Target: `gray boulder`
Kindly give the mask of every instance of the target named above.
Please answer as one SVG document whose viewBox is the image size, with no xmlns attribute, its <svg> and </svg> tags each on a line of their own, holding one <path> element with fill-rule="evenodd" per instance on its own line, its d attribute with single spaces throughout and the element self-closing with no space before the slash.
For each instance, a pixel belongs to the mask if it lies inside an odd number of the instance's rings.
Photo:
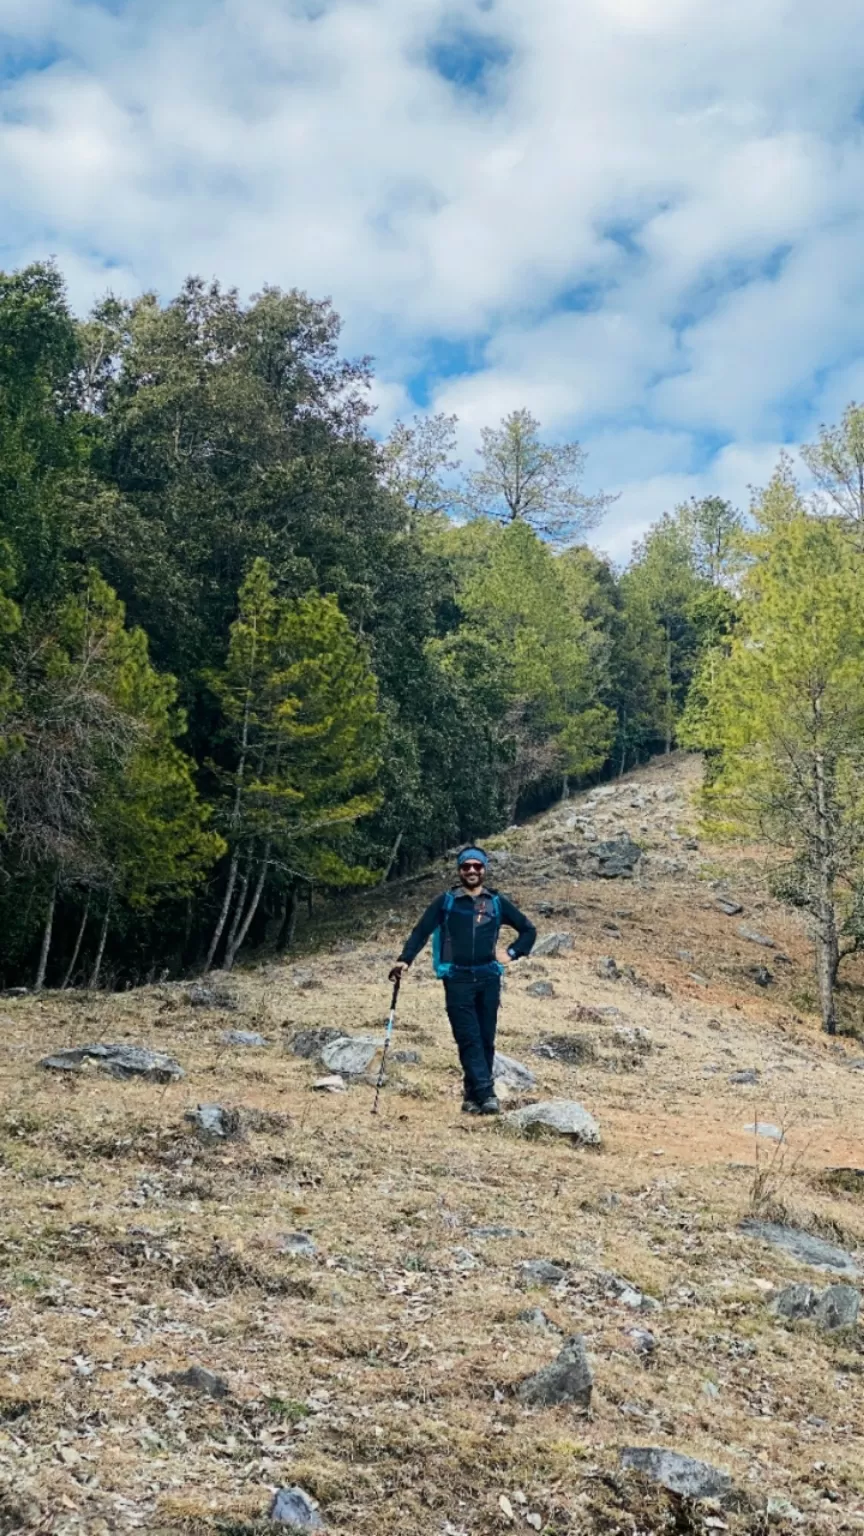
<svg viewBox="0 0 864 1536">
<path fill-rule="evenodd" d="M 561 1061 L 569 1065 L 579 1065 L 596 1060 L 596 1048 L 593 1040 L 587 1035 L 565 1035 L 543 1036 L 536 1046 L 532 1047 L 533 1054 L 549 1059 Z"/>
<path fill-rule="evenodd" d="M 737 930 L 739 936 L 746 941 L 768 949 L 776 949 L 776 942 L 769 937 L 751 929 L 745 925 L 741 924 Z"/>
<path fill-rule="evenodd" d="M 601 1139 L 600 1128 L 588 1111 L 576 1101 L 562 1100 L 550 1100 L 510 1112 L 504 1118 L 507 1125 L 528 1135 L 557 1134 L 587 1145 L 598 1145 Z"/>
<path fill-rule="evenodd" d="M 555 933 L 545 937 L 536 943 L 532 951 L 532 957 L 556 956 L 574 949 L 574 937 L 568 933 Z"/>
<path fill-rule="evenodd" d="M 843 1284 L 835 1284 L 826 1288 L 818 1298 L 813 1313 L 814 1319 L 819 1326 L 829 1331 L 845 1328 L 856 1328 L 861 1302 L 860 1292 L 854 1287 Z"/>
<path fill-rule="evenodd" d="M 635 869 L 643 856 L 643 850 L 627 835 L 596 843 L 588 850 L 598 863 L 597 874 L 604 879 L 632 878 Z"/>
<path fill-rule="evenodd" d="M 420 1065 L 422 1061 L 421 1053 L 414 1049 L 404 1049 L 391 1052 L 391 1059 L 396 1063 L 406 1065 Z"/>
<path fill-rule="evenodd" d="M 536 1077 L 528 1068 L 514 1059 L 500 1053 L 495 1052 L 493 1068 L 493 1077 L 496 1082 L 502 1082 L 508 1086 L 518 1090 L 529 1090 L 536 1086 Z"/>
<path fill-rule="evenodd" d="M 272 1522 L 279 1523 L 296 1530 L 323 1530 L 324 1526 L 320 1516 L 317 1504 L 299 1487 L 278 1490 L 270 1508 L 269 1517 Z"/>
<path fill-rule="evenodd" d="M 524 1229 L 517 1229 L 503 1225 L 482 1225 L 473 1228 L 471 1233 L 472 1237 L 485 1240 L 495 1239 L 502 1240 L 527 1237 Z"/>
<path fill-rule="evenodd" d="M 320 1053 L 320 1061 L 330 1072 L 347 1077 L 359 1077 L 365 1074 L 381 1046 L 381 1042 L 371 1037 L 350 1036 L 342 1036 L 325 1045 Z"/>
<path fill-rule="evenodd" d="M 557 1284 L 566 1278 L 567 1271 L 564 1266 L 544 1259 L 523 1261 L 518 1267 L 520 1282 L 526 1285 L 544 1285 L 549 1286 Z"/>
<path fill-rule="evenodd" d="M 193 1127 L 202 1140 L 225 1140 L 236 1139 L 240 1134 L 241 1128 L 240 1113 L 235 1109 L 227 1109 L 218 1104 L 202 1104 L 192 1111 L 188 1111 L 184 1117 Z"/>
<path fill-rule="evenodd" d="M 796 1321 L 812 1317 L 817 1301 L 817 1293 L 814 1288 L 806 1284 L 795 1284 L 786 1287 L 770 1301 L 769 1310 L 778 1316 L 790 1321 Z"/>
<path fill-rule="evenodd" d="M 162 1376 L 158 1379 L 180 1390 L 190 1391 L 219 1400 L 227 1398 L 230 1394 L 230 1390 L 226 1382 L 219 1376 L 200 1366 L 194 1366 L 182 1372 L 173 1372 Z"/>
<path fill-rule="evenodd" d="M 137 1046 L 102 1044 L 93 1044 L 62 1050 L 42 1059 L 41 1064 L 45 1069 L 64 1072 L 80 1071 L 88 1060 L 96 1062 L 100 1070 L 120 1079 L 139 1077 L 158 1084 L 165 1084 L 182 1079 L 185 1074 L 177 1062 L 165 1053 Z"/>
<path fill-rule="evenodd" d="M 238 1001 L 234 994 L 227 990 L 199 982 L 195 982 L 188 990 L 184 996 L 189 1006 L 197 1008 L 205 1008 L 222 1011 L 236 1011 L 238 1007 Z"/>
<path fill-rule="evenodd" d="M 289 1045 L 291 1053 L 303 1059 L 312 1060 L 319 1059 L 323 1047 L 338 1039 L 344 1038 L 343 1031 L 330 1027 L 303 1029 L 293 1036 Z"/>
<path fill-rule="evenodd" d="M 593 1377 L 582 1336 L 574 1335 L 566 1341 L 556 1360 L 522 1382 L 517 1389 L 517 1396 L 524 1405 L 541 1407 L 571 1404 L 586 1408 L 590 1405 L 593 1383 Z"/>
<path fill-rule="evenodd" d="M 536 981 L 529 986 L 526 990 L 526 995 L 536 998 L 550 998 L 555 996 L 554 988 L 551 983 L 544 981 Z"/>
<path fill-rule="evenodd" d="M 854 1259 L 848 1252 L 806 1232 L 791 1227 L 754 1218 L 746 1218 L 740 1225 L 740 1230 L 785 1252 L 798 1261 L 816 1268 L 833 1271 L 852 1279 L 860 1278 L 860 1272 Z"/>
<path fill-rule="evenodd" d="M 729 1083 L 735 1085 L 758 1085 L 761 1075 L 758 1069 L 745 1069 L 731 1074 L 728 1079 Z"/>
<path fill-rule="evenodd" d="M 229 1030 L 224 1032 L 221 1038 L 223 1044 L 248 1048 L 265 1047 L 268 1041 L 259 1032 L 238 1030 Z"/>
<path fill-rule="evenodd" d="M 718 898 L 715 903 L 716 908 L 723 914 L 730 917 L 740 915 L 743 911 L 743 906 L 739 903 L 733 900 L 724 898 Z"/>
<path fill-rule="evenodd" d="M 313 1258 L 317 1251 L 317 1246 L 309 1233 L 296 1232 L 283 1235 L 279 1241 L 279 1251 L 284 1254 L 306 1258 Z"/>
<path fill-rule="evenodd" d="M 744 1130 L 750 1134 L 763 1138 L 781 1142 L 784 1140 L 784 1134 L 781 1128 L 771 1123 L 762 1122 L 745 1125 Z"/>
<path fill-rule="evenodd" d="M 537 1307 L 523 1309 L 517 1316 L 517 1321 L 545 1332 L 560 1334 L 562 1331 L 558 1325 L 548 1318 L 544 1311 Z"/>
<path fill-rule="evenodd" d="M 730 1477 L 725 1473 L 708 1464 L 677 1452 L 661 1448 L 624 1448 L 620 1454 L 620 1462 L 625 1469 L 640 1472 L 673 1493 L 696 1500 L 709 1499 L 726 1499 L 734 1492 L 734 1486 Z"/>
</svg>

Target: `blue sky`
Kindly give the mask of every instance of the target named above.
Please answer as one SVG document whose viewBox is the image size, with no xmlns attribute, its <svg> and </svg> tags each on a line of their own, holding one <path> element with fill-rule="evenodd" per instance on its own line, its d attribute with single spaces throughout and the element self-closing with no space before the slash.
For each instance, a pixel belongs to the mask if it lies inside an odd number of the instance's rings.
<svg viewBox="0 0 864 1536">
<path fill-rule="evenodd" d="M 722 0 L 351 0 L 0 0 L 0 262 L 6 266 L 54 253 L 79 310 L 108 287 L 128 295 L 153 286 L 168 298 L 189 271 L 220 278 L 249 294 L 268 281 L 331 297 L 344 318 L 346 348 L 376 356 L 378 428 L 420 409 L 457 413 L 463 457 L 470 461 L 481 427 L 526 404 L 552 437 L 578 437 L 589 453 L 589 483 L 621 494 L 594 542 L 620 559 L 649 522 L 687 496 L 718 492 L 746 504 L 750 486 L 765 483 L 782 445 L 805 440 L 864 391 L 864 32 L 853 0 Z"/>
</svg>

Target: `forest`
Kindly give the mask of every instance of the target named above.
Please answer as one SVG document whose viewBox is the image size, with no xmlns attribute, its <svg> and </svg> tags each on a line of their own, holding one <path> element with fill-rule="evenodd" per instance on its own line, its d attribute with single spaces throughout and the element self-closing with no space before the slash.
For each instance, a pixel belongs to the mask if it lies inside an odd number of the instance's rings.
<svg viewBox="0 0 864 1536">
<path fill-rule="evenodd" d="M 83 322 L 70 312 L 60 271 L 43 262 L 0 277 L 0 977 L 4 987 L 118 986 L 234 964 L 241 953 L 290 948 L 299 901 L 403 876 L 458 841 L 482 838 L 589 782 L 681 745 L 706 753 L 705 819 L 720 832 L 761 838 L 777 892 L 811 915 L 824 1028 L 835 1030 L 838 970 L 864 936 L 864 412 L 855 407 L 801 451 L 813 488 L 802 492 L 788 458 L 745 513 L 715 497 L 671 508 L 635 547 L 623 571 L 590 548 L 612 496 L 586 494 L 580 444 L 552 442 L 525 408 L 485 428 L 473 468 L 457 461 L 457 420 L 439 415 L 397 423 L 384 442 L 375 436 L 370 361 L 341 355 L 339 317 L 329 302 L 271 287 L 244 303 L 235 291 L 190 278 L 174 300 L 105 298 Z"/>
</svg>

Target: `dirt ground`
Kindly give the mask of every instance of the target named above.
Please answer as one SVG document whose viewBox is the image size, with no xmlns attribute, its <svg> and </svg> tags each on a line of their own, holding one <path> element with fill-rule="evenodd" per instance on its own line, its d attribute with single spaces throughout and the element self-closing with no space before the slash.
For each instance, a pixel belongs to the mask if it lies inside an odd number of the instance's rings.
<svg viewBox="0 0 864 1536">
<path fill-rule="evenodd" d="M 701 772 L 697 760 L 675 757 L 492 840 L 498 884 L 535 916 L 541 934 L 571 933 L 572 952 L 515 966 L 506 981 L 499 1048 L 536 1072 L 537 1090 L 505 1104 L 574 1097 L 598 1119 L 601 1147 L 520 1138 L 506 1124 L 461 1116 L 458 1065 L 427 954 L 404 985 L 394 1047 L 420 1052 L 420 1064 L 393 1064 L 376 1119 L 368 1081 L 335 1095 L 312 1090 L 323 1069 L 288 1049 L 297 1030 L 323 1026 L 383 1036 L 388 965 L 443 873 L 359 900 L 319 951 L 212 980 L 237 999 L 236 1009 L 192 1007 L 179 984 L 122 994 L 0 999 L 0 1533 L 247 1533 L 280 1529 L 265 1518 L 275 1489 L 299 1485 L 316 1500 L 330 1536 L 485 1536 L 510 1530 L 572 1536 L 598 1533 L 864 1531 L 864 1351 L 861 1329 L 833 1334 L 777 1320 L 767 1304 L 788 1283 L 831 1281 L 738 1228 L 751 1213 L 794 1223 L 864 1258 L 864 1180 L 826 1170 L 864 1167 L 864 1043 L 821 1036 L 813 1010 L 812 957 L 803 922 L 769 900 L 760 849 L 715 849 L 698 841 L 692 799 Z M 730 1506 L 693 1505 L 619 1469 L 625 1446 L 663 1446 L 706 1460 L 731 1475 L 740 1497 Z M 129 1042 L 170 1052 L 187 1074 L 170 1086 L 42 1070 L 46 1052 L 90 1041 Z M 513 1389 L 575 1334 L 584 1335 L 595 1378 L 591 1410 L 523 1408 Z M 567 850 L 627 830 L 646 852 L 633 880 L 574 877 Z M 199 1102 L 240 1108 L 241 1136 L 204 1144 L 183 1117 Z M 196 1364 L 223 1377 L 229 1394 L 217 1400 L 163 1379 Z M 524 1283 L 518 1265 L 540 1257 L 561 1264 L 566 1276 L 551 1288 Z M 544 1036 L 578 1036 L 573 1064 L 534 1053 Z M 609 1277 L 620 1277 L 658 1304 L 634 1311 Z M 260 1030 L 264 1048 L 226 1046 L 225 1029 Z M 283 1252 L 291 1233 L 311 1236 L 312 1256 Z M 519 1317 L 541 1307 L 560 1333 Z M 727 917 L 716 902 L 734 896 L 744 912 Z M 553 997 L 528 995 L 536 980 L 552 982 Z M 843 1004 L 854 1023 L 857 993 L 851 988 Z M 783 1139 L 753 1135 L 767 1121 Z M 729 1081 L 753 1068 L 755 1083 Z"/>
</svg>

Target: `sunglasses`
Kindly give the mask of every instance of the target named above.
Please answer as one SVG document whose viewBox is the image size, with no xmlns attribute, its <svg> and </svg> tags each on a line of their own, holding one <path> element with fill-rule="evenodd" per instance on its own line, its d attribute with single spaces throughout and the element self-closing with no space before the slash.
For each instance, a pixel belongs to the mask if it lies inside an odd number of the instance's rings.
<svg viewBox="0 0 864 1536">
<path fill-rule="evenodd" d="M 485 873 L 485 866 L 479 862 L 469 861 L 465 861 L 460 866 L 460 870 L 466 872 Z"/>
</svg>

